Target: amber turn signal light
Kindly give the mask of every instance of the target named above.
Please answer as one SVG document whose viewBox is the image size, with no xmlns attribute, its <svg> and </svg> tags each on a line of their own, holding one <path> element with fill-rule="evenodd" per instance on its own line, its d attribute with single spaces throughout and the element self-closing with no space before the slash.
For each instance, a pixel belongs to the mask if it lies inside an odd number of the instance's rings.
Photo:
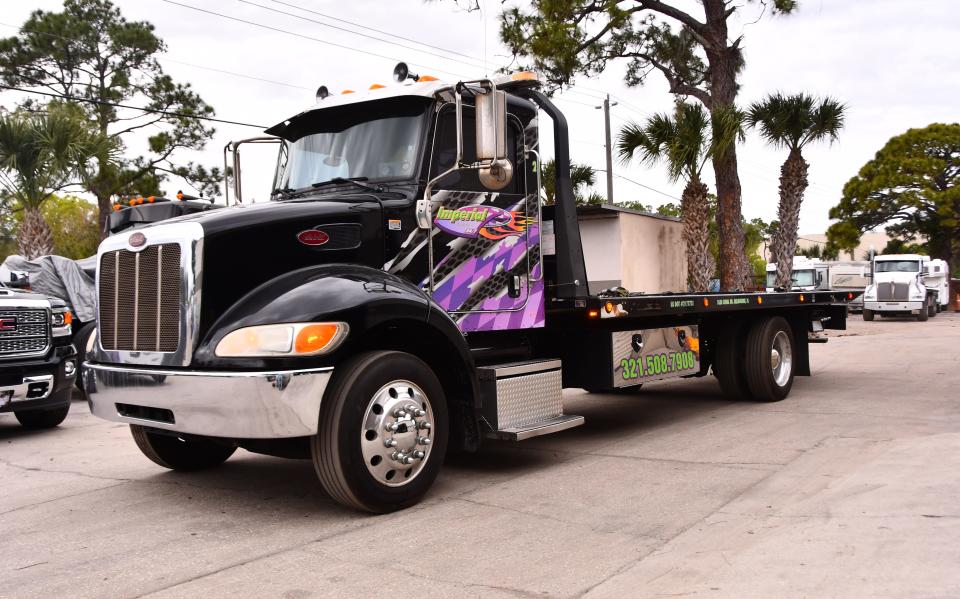
<svg viewBox="0 0 960 599">
<path fill-rule="evenodd" d="M 319 323 L 305 326 L 299 330 L 295 340 L 295 353 L 300 354 L 313 354 L 325 348 L 338 334 L 341 328 L 339 324 L 333 323 Z"/>
</svg>

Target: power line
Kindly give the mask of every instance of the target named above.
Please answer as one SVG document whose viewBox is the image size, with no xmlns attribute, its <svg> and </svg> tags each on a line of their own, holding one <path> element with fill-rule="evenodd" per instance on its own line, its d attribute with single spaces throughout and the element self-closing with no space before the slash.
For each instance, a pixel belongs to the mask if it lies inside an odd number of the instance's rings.
<svg viewBox="0 0 960 599">
<path fill-rule="evenodd" d="M 33 90 L 0 84 L 0 89 L 3 89 L 73 101 L 110 106 L 120 108 L 136 110 L 146 113 L 159 114 L 181 118 L 187 118 L 236 125 L 265 129 L 267 126 L 217 118 L 165 110 L 140 107 L 105 101 L 85 98 L 63 94 Z"/>
<path fill-rule="evenodd" d="M 622 179 L 641 187 L 674 200 L 678 201 L 682 201 L 681 199 L 659 190 L 619 174 L 613 173 L 614 177 Z M 601 172 L 606 172 L 607 169 L 593 168 L 594 171 Z"/>
<path fill-rule="evenodd" d="M 360 53 L 391 61 L 395 61 L 397 57 L 392 57 L 349 46 L 294 32 L 247 20 L 206 9 L 170 0 L 160 0 L 163 2 L 207 14 L 265 29 L 284 34 L 351 51 Z M 457 73 L 424 65 L 421 63 L 410 63 L 416 66 L 426 68 L 458 77 L 462 76 Z"/>
<path fill-rule="evenodd" d="M 275 3 L 327 18 L 335 21 L 343 23 L 366 30 L 371 31 L 413 43 L 475 60 L 480 63 L 480 59 L 457 51 L 433 45 L 417 40 L 367 26 L 354 22 L 300 6 L 278 0 L 269 0 Z"/>
<path fill-rule="evenodd" d="M 374 36 L 355 31 L 292 13 L 259 4 L 250 0 L 237 0 L 238 2 L 276 13 L 281 14 L 329 28 L 359 36 L 364 38 L 386 43 L 417 52 L 428 54 L 442 59 L 460 63 L 468 66 L 472 68 L 482 68 L 480 65 L 447 56 L 427 50 L 387 40 Z"/>
</svg>

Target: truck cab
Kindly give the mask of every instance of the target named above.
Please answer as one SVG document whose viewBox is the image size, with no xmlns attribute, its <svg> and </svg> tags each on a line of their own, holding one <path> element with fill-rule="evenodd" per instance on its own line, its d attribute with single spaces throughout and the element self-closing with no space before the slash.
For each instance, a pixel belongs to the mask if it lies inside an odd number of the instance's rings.
<svg viewBox="0 0 960 599">
<path fill-rule="evenodd" d="M 872 283 L 865 288 L 863 299 L 863 320 L 872 320 L 876 314 L 887 315 L 913 315 L 920 321 L 924 321 L 940 312 L 949 302 L 948 284 L 949 278 L 945 261 L 918 254 L 889 254 L 875 256 L 872 262 Z"/>
<path fill-rule="evenodd" d="M 802 255 L 793 257 L 792 283 L 791 290 L 796 291 L 813 291 L 819 289 L 828 289 L 830 284 L 829 273 L 829 268 L 827 264 L 818 260 L 811 259 Z M 767 263 L 766 268 L 766 292 L 775 292 L 777 263 Z"/>
</svg>

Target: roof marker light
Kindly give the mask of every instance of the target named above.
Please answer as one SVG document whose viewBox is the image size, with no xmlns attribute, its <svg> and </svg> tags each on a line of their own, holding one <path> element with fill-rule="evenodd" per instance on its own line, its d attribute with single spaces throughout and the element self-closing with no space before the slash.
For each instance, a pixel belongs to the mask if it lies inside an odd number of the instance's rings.
<svg viewBox="0 0 960 599">
<path fill-rule="evenodd" d="M 428 75 L 423 75 L 425 76 L 421 76 L 416 80 L 419 82 L 427 82 L 438 81 L 438 78 Z"/>
<path fill-rule="evenodd" d="M 350 94 L 354 93 L 354 91 L 349 89 L 346 89 L 341 92 L 342 95 Z"/>
<path fill-rule="evenodd" d="M 369 90 L 384 89 L 385 87 L 384 85 L 378 84 L 372 84 L 369 88 Z"/>
</svg>

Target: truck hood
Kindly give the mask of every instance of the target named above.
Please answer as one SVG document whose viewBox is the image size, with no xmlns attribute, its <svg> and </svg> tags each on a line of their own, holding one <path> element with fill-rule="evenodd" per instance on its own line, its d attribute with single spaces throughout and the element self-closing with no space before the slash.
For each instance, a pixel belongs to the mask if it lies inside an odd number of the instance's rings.
<svg viewBox="0 0 960 599">
<path fill-rule="evenodd" d="M 201 329 L 202 333 L 235 303 L 258 287 L 280 276 L 299 269 L 328 264 L 346 263 L 381 268 L 385 262 L 384 253 L 382 211 L 380 199 L 372 194 L 354 194 L 349 196 L 327 197 L 316 200 L 273 202 L 228 208 L 192 215 L 166 222 L 195 222 L 201 225 L 204 232 L 201 313 Z"/>
</svg>

